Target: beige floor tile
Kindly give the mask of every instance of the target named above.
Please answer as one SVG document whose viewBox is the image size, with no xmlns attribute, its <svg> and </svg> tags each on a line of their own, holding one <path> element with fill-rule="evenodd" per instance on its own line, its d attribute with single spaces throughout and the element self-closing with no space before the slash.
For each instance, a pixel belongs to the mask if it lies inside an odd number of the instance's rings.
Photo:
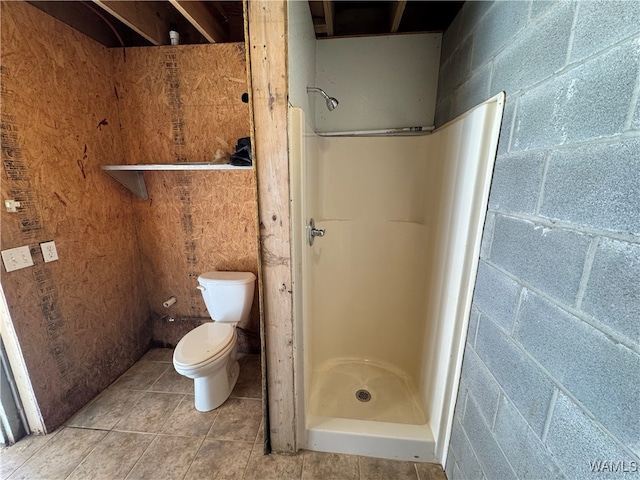
<svg viewBox="0 0 640 480">
<path fill-rule="evenodd" d="M 255 444 L 245 473 L 244 480 L 297 480 L 301 478 L 303 463 L 303 455 L 292 456 L 278 455 L 264 455 L 261 446 Z"/>
<path fill-rule="evenodd" d="M 265 445 L 264 426 L 264 419 L 262 419 L 257 433 L 256 438 L 254 443 L 264 450 Z"/>
<path fill-rule="evenodd" d="M 167 392 L 189 394 L 194 394 L 194 380 L 179 374 L 175 370 L 171 364 L 171 368 L 165 371 L 149 389 L 151 391 Z"/>
<path fill-rule="evenodd" d="M 385 480 L 392 479 L 396 480 L 405 479 L 418 479 L 417 475 L 416 468 L 412 462 L 400 461 L 367 457 L 359 457 L 360 478 L 363 480 Z"/>
<path fill-rule="evenodd" d="M 437 464 L 425 463 L 417 463 L 415 464 L 418 474 L 419 480 L 448 480 L 441 465 Z"/>
<path fill-rule="evenodd" d="M 185 480 L 220 479 L 242 479 L 252 450 L 252 444 L 247 442 L 226 441 L 211 439 L 206 439 L 202 445 L 186 475 Z"/>
<path fill-rule="evenodd" d="M 262 398 L 261 371 L 260 355 L 252 354 L 247 354 L 239 358 L 240 374 L 237 383 L 230 397 L 243 398 Z"/>
<path fill-rule="evenodd" d="M 155 435 L 146 434 L 117 432 L 109 433 L 80 464 L 73 471 L 67 480 L 111 480 L 124 479 L 153 440 Z"/>
<path fill-rule="evenodd" d="M 73 417 L 69 420 L 68 425 L 73 426 L 97 429 L 104 429 L 108 430 L 114 427 L 123 416 L 132 409 L 144 394 L 144 392 L 139 391 L 115 389 L 107 389 L 100 394 L 96 399 L 84 407 Z"/>
<path fill-rule="evenodd" d="M 172 414 L 182 399 L 184 395 L 167 393 L 146 392 L 140 399 L 121 419 L 114 427 L 114 430 L 145 433 L 156 433 L 160 431 L 167 420 Z"/>
<path fill-rule="evenodd" d="M 161 433 L 169 435 L 192 436 L 206 436 L 218 414 L 218 409 L 207 412 L 200 412 L 196 410 L 194 403 L 194 395 L 185 395 L 162 428 Z"/>
<path fill-rule="evenodd" d="M 80 429 L 65 427 L 40 449 L 8 478 L 14 480 L 48 480 L 65 479 L 74 469 L 89 453 L 99 441 L 105 437 L 107 432 L 94 430 Z"/>
<path fill-rule="evenodd" d="M 56 435 L 57 431 L 47 435 L 30 435 L 22 439 L 15 444 L 7 447 L 0 448 L 0 478 L 5 479 L 13 472 L 23 464 Z"/>
<path fill-rule="evenodd" d="M 141 359 L 141 361 L 153 361 L 158 362 L 173 363 L 173 354 L 174 350 L 170 348 L 151 348 Z"/>
<path fill-rule="evenodd" d="M 213 424 L 208 436 L 212 438 L 241 441 L 254 442 L 262 420 L 261 400 L 229 398 L 219 409 L 218 415 Z"/>
<path fill-rule="evenodd" d="M 182 437 L 158 435 L 156 437 L 126 478 L 130 480 L 181 480 L 185 475 L 199 448 L 202 443 L 203 439 L 196 437 Z"/>
<path fill-rule="evenodd" d="M 159 362 L 140 361 L 135 364 L 108 388 L 130 389 L 137 390 L 146 390 L 153 385 L 164 372 L 170 368 L 173 368 L 171 364 Z"/>
<path fill-rule="evenodd" d="M 303 454 L 303 466 L 301 479 L 306 480 L 359 480 L 359 473 L 358 456 L 344 455 L 332 453 L 305 451 Z"/>
</svg>

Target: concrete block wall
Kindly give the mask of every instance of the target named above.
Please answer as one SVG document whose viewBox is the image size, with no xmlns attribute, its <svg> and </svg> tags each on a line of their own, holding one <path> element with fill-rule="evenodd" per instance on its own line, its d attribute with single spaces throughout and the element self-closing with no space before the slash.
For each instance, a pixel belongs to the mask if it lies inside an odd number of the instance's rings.
<svg viewBox="0 0 640 480">
<path fill-rule="evenodd" d="M 435 123 L 439 126 L 502 90 L 507 97 L 481 252 L 481 256 L 446 469 L 449 479 L 640 478 L 640 2 L 622 0 L 556 1 L 525 1 L 467 2 L 444 36 Z"/>
</svg>

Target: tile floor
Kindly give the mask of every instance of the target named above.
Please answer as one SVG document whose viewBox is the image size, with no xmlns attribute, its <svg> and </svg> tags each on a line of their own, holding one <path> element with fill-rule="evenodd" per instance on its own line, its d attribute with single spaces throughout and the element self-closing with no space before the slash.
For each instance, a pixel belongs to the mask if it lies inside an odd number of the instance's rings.
<svg viewBox="0 0 640 480">
<path fill-rule="evenodd" d="M 305 451 L 296 456 L 263 455 L 260 370 L 259 355 L 247 355 L 240 358 L 241 374 L 230 399 L 217 410 L 205 413 L 197 412 L 193 406 L 192 381 L 175 373 L 171 362 L 172 349 L 152 349 L 108 388 L 83 408 L 62 427 L 47 436 L 30 436 L 9 447 L 0 450 L 0 479 L 57 480 L 174 479 L 185 480 L 218 479 L 277 480 L 388 479 L 447 480 L 440 466 L 354 456 Z"/>
</svg>

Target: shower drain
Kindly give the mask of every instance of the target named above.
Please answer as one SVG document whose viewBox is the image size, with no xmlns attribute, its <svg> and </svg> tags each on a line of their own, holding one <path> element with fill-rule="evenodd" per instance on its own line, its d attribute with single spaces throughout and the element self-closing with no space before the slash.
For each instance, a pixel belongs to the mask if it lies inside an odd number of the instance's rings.
<svg viewBox="0 0 640 480">
<path fill-rule="evenodd" d="M 361 389 L 357 391 L 356 391 L 355 395 L 357 400 L 361 402 L 367 402 L 371 400 L 371 393 L 367 390 Z"/>
</svg>

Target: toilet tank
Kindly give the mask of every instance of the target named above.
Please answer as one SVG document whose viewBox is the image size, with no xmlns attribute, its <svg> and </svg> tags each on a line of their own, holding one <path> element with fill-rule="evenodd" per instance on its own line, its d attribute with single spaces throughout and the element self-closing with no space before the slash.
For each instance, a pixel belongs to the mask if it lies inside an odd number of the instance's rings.
<svg viewBox="0 0 640 480">
<path fill-rule="evenodd" d="M 235 323 L 247 319 L 252 305 L 255 285 L 256 276 L 250 272 L 233 272 L 213 271 L 201 274 L 198 278 L 199 286 L 197 287 L 202 293 L 208 313 L 214 321 L 225 323 Z"/>
</svg>

